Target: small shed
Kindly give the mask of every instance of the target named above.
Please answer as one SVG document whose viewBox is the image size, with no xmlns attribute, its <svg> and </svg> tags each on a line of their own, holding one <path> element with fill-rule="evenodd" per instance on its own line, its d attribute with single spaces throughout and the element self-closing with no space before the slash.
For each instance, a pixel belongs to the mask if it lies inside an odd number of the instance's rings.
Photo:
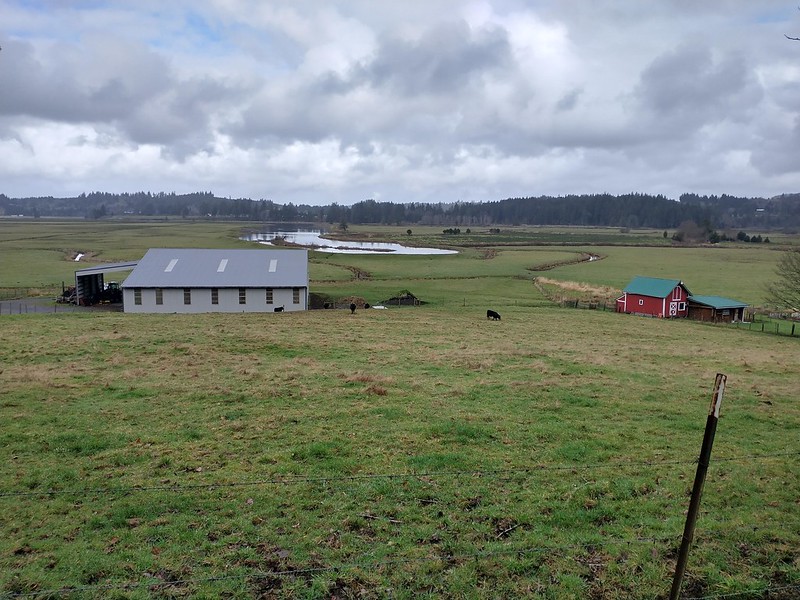
<svg viewBox="0 0 800 600">
<path fill-rule="evenodd" d="M 688 316 L 692 319 L 717 323 L 722 322 L 744 321 L 744 311 L 749 305 L 739 301 L 727 298 L 716 296 L 711 296 L 691 295 L 688 300 Z"/>
<path fill-rule="evenodd" d="M 148 251 L 122 285 L 124 312 L 149 313 L 266 312 L 286 312 L 308 310 L 308 252 L 304 249 L 289 250 L 245 249 L 175 249 L 155 248 Z"/>
<path fill-rule="evenodd" d="M 688 316 L 688 300 L 690 293 L 682 281 L 678 280 L 636 276 L 623 291 L 623 295 L 616 300 L 616 312 L 663 318 L 679 318 Z"/>
<path fill-rule="evenodd" d="M 102 294 L 106 287 L 104 279 L 104 275 L 109 273 L 130 270 L 135 268 L 138 263 L 135 261 L 131 262 L 117 263 L 108 263 L 82 269 L 75 271 L 75 304 L 86 305 L 95 304 L 100 301 Z"/>
</svg>

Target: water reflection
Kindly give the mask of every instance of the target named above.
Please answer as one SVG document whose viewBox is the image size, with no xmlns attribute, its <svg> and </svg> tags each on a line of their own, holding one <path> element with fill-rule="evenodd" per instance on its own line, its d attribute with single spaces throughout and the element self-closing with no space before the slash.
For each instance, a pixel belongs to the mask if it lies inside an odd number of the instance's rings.
<svg viewBox="0 0 800 600">
<path fill-rule="evenodd" d="M 435 255 L 457 254 L 457 251 L 444 249 L 411 247 L 396 243 L 351 241 L 333 240 L 322 237 L 322 232 L 318 230 L 296 230 L 292 231 L 277 231 L 253 233 L 243 236 L 242 240 L 253 241 L 272 246 L 275 238 L 280 238 L 290 243 L 331 253 L 354 254 L 378 254 Z"/>
</svg>

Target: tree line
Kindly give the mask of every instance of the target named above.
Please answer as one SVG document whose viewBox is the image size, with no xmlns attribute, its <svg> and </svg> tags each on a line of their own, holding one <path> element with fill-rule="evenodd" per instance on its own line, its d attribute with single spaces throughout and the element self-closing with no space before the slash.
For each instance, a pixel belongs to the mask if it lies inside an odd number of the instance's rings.
<svg viewBox="0 0 800 600">
<path fill-rule="evenodd" d="M 221 198 L 208 191 L 187 194 L 139 192 L 125 193 L 92 192 L 73 197 L 39 197 L 11 198 L 0 193 L 0 215 L 34 217 L 75 217 L 91 219 L 126 216 L 174 217 L 208 219 L 233 219 L 278 222 L 317 222 L 363 224 L 408 224 L 441 226 L 550 225 L 606 226 L 633 228 L 641 227 L 674 229 L 687 222 L 693 222 L 710 229 L 752 228 L 757 229 L 800 227 L 800 194 L 788 194 L 767 199 L 730 196 L 683 194 L 678 201 L 659 195 L 636 193 L 620 195 L 605 194 L 523 197 L 481 202 L 429 203 L 392 203 L 367 199 L 348 206 L 336 203 L 320 206 L 288 203 L 282 204 L 267 200 Z"/>
</svg>

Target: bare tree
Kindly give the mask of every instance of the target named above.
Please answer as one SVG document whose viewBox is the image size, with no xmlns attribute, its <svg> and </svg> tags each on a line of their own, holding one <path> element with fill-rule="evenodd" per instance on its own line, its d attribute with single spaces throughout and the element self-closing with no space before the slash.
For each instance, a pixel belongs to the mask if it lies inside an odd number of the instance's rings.
<svg viewBox="0 0 800 600">
<path fill-rule="evenodd" d="M 770 297 L 770 301 L 774 303 L 779 307 L 788 308 L 794 311 L 800 311 L 800 249 L 786 251 L 779 261 L 777 266 L 776 273 L 778 277 L 777 281 L 768 286 L 768 290 Z"/>
</svg>

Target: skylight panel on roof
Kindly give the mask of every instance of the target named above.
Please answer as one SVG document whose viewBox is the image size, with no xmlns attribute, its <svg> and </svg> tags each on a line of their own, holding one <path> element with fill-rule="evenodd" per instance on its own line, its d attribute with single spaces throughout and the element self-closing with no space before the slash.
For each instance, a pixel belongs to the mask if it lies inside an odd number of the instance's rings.
<svg viewBox="0 0 800 600">
<path fill-rule="evenodd" d="M 228 263 L 228 259 L 221 259 L 218 267 L 216 272 L 220 273 L 224 272 Z"/>
<path fill-rule="evenodd" d="M 269 272 L 272 273 L 276 272 L 278 260 L 276 259 L 271 259 L 269 265 Z"/>
<path fill-rule="evenodd" d="M 172 271 L 178 262 L 179 259 L 176 258 L 171 260 L 164 270 L 164 272 L 168 273 Z"/>
</svg>

